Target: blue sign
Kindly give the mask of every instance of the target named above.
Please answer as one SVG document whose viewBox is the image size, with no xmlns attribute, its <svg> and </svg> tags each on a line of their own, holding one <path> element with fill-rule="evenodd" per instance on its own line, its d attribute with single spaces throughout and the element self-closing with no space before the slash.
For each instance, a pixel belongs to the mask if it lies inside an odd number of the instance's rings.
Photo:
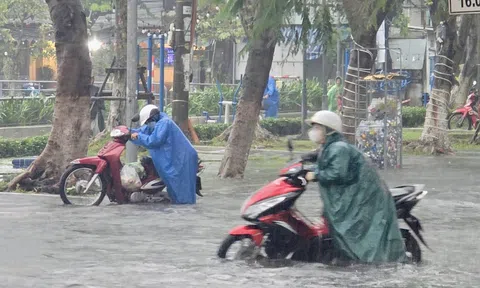
<svg viewBox="0 0 480 288">
<path fill-rule="evenodd" d="M 165 51 L 164 64 L 168 66 L 172 66 L 174 63 L 174 50 L 171 48 L 165 48 Z M 155 56 L 154 61 L 155 65 L 159 65 L 159 62 L 160 60 L 158 56 Z"/>
</svg>

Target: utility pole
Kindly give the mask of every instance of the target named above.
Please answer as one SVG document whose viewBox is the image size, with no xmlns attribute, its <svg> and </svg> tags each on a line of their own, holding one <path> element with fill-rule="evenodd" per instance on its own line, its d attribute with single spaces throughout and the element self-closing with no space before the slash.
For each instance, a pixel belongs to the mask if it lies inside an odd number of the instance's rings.
<svg viewBox="0 0 480 288">
<path fill-rule="evenodd" d="M 477 48 L 476 46 L 477 52 L 477 73 L 476 82 L 477 82 L 475 86 L 476 89 L 479 89 L 480 85 L 480 15 L 476 14 L 478 15 L 475 15 L 476 21 L 477 39 Z"/>
<path fill-rule="evenodd" d="M 307 117 L 307 108 L 308 110 L 307 101 L 307 71 L 306 67 L 307 57 L 307 51 L 308 41 L 305 37 L 302 42 L 302 49 L 303 47 L 302 54 L 302 75 L 303 73 L 302 82 L 302 92 L 301 111 L 302 115 L 301 128 L 301 133 L 298 137 L 298 139 L 308 139 L 307 130 L 308 128 L 305 122 L 305 121 Z M 306 7 L 307 1 L 303 0 L 303 5 L 305 5 Z"/>
<path fill-rule="evenodd" d="M 341 26 L 340 19 L 340 14 L 337 12 L 338 13 L 337 18 L 337 41 L 336 45 L 338 46 L 336 47 L 337 53 L 337 68 L 336 77 L 341 77 L 342 72 L 341 61 L 342 63 L 341 43 L 340 36 L 339 34 Z"/>
<path fill-rule="evenodd" d="M 190 41 L 191 37 L 190 32 L 192 21 L 192 0 L 176 0 L 175 12 L 176 12 L 174 24 L 175 24 L 174 39 L 174 80 L 173 89 L 174 89 L 172 105 L 172 118 L 184 132 L 188 130 L 187 122 L 188 120 L 188 104 L 189 94 L 190 72 L 190 53 L 191 45 Z"/>
<path fill-rule="evenodd" d="M 322 99 L 322 110 L 327 110 L 328 108 L 327 84 L 328 77 L 327 77 L 325 69 L 327 58 L 327 47 L 326 43 L 322 43 L 323 50 L 322 53 L 322 84 L 323 88 Z M 325 0 L 322 0 L 322 8 L 324 8 L 326 4 Z"/>
<path fill-rule="evenodd" d="M 303 46 L 303 66 L 302 93 L 301 110 L 302 114 L 301 129 L 301 134 L 298 139 L 308 139 L 307 130 L 308 129 L 307 125 L 305 121 L 307 117 L 307 108 L 308 110 L 307 103 L 307 71 L 306 67 L 307 55 L 307 41 L 304 41 Z"/>
<path fill-rule="evenodd" d="M 137 0 L 128 0 L 127 29 L 127 51 L 126 90 L 126 116 L 127 126 L 130 122 L 132 117 L 136 114 L 137 98 L 137 86 L 138 82 L 137 77 L 137 9 Z M 132 143 L 129 140 L 126 145 L 126 162 L 137 162 L 137 147 Z"/>
</svg>

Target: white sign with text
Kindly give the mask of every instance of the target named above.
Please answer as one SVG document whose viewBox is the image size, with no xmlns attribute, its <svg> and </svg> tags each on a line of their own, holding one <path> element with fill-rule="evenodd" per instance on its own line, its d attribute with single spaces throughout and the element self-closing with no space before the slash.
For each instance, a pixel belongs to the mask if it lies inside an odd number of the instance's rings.
<svg viewBox="0 0 480 288">
<path fill-rule="evenodd" d="M 480 0 L 449 0 L 449 11 L 451 15 L 472 14 L 480 13 Z"/>
</svg>

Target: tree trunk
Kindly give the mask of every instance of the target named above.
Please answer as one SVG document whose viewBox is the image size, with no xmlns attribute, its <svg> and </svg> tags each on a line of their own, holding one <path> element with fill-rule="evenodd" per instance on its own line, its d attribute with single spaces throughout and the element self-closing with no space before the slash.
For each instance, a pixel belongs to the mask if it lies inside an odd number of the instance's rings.
<svg viewBox="0 0 480 288">
<path fill-rule="evenodd" d="M 433 153 L 447 153 L 451 151 L 451 147 L 448 139 L 447 122 L 446 118 L 448 113 L 447 104 L 452 86 L 453 82 L 452 74 L 454 70 L 454 64 L 453 60 L 455 55 L 456 21 L 456 16 L 449 17 L 445 23 L 446 33 L 442 44 L 437 41 L 437 53 L 434 72 L 434 81 L 430 98 L 427 108 L 424 127 L 420 140 L 421 147 L 426 151 Z"/>
<path fill-rule="evenodd" d="M 122 68 L 124 70 L 117 70 L 114 75 L 113 92 L 112 96 L 126 98 L 126 70 L 127 52 L 126 47 L 127 39 L 127 0 L 116 0 L 116 9 L 115 44 L 114 48 L 116 60 L 115 67 Z M 106 131 L 111 131 L 113 127 L 123 124 L 126 124 L 125 113 L 125 101 L 111 101 L 109 114 L 106 127 Z"/>
<path fill-rule="evenodd" d="M 15 189 L 19 183 L 29 190 L 36 186 L 45 191 L 47 187 L 51 187 L 58 182 L 59 177 L 70 161 L 76 158 L 85 156 L 88 149 L 88 141 L 90 132 L 89 111 L 90 106 L 89 87 L 92 67 L 87 44 L 88 40 L 86 21 L 86 17 L 80 0 L 46 0 L 54 26 L 58 76 L 57 81 L 57 88 L 54 108 L 53 125 L 47 145 L 41 154 L 24 173 L 13 179 L 9 184 L 9 189 Z"/>
<path fill-rule="evenodd" d="M 384 9 L 377 10 L 376 6 L 378 1 L 372 0 L 343 0 L 344 10 L 352 30 L 352 36 L 356 44 L 350 55 L 349 65 L 344 85 L 343 102 L 343 131 L 347 140 L 353 144 L 355 141 L 355 130 L 361 120 L 367 118 L 367 92 L 363 83 L 359 83 L 356 81 L 370 74 L 375 62 L 377 51 L 368 49 L 376 47 L 376 34 L 383 21 L 388 13 L 400 8 L 403 1 L 397 0 L 387 0 Z M 376 15 L 375 22 L 371 26 L 369 20 L 376 11 Z"/>
<path fill-rule="evenodd" d="M 261 34 L 256 37 L 252 37 L 252 32 L 253 22 L 255 18 L 262 14 L 261 9 L 255 9 L 255 5 L 245 5 L 241 17 L 242 23 L 247 35 L 250 35 L 251 47 L 248 54 L 248 58 L 244 78 L 244 88 L 236 110 L 236 114 L 228 140 L 224 156 L 222 160 L 218 175 L 222 178 L 242 178 L 247 164 L 249 153 L 253 140 L 259 117 L 264 91 L 266 87 L 273 59 L 276 43 L 276 33 L 270 30 L 266 30 Z"/>
<path fill-rule="evenodd" d="M 460 32 L 457 38 L 462 45 L 457 45 L 458 48 L 463 50 L 463 53 L 456 53 L 459 54 L 463 54 L 463 62 L 464 64 L 460 72 L 459 83 L 458 88 L 451 91 L 454 98 L 454 108 L 456 108 L 464 105 L 473 79 L 476 75 L 477 51 L 477 44 L 476 21 L 473 21 L 472 15 L 462 15 L 462 23 L 460 26 Z M 468 25 L 467 33 L 464 33 L 462 28 L 467 25 Z"/>
</svg>

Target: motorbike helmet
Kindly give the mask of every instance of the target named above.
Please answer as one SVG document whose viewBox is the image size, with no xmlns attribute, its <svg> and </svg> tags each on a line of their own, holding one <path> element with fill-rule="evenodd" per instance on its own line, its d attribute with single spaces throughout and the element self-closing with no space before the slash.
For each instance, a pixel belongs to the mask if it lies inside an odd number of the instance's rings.
<svg viewBox="0 0 480 288">
<path fill-rule="evenodd" d="M 337 132 L 342 132 L 342 121 L 339 115 L 331 111 L 326 110 L 322 110 L 317 112 L 309 119 L 305 121 L 308 125 L 318 124 Z"/>
<path fill-rule="evenodd" d="M 140 116 L 140 125 L 144 125 L 148 120 L 157 115 L 160 113 L 158 107 L 152 104 L 148 104 L 142 108 L 139 114 Z"/>
</svg>

